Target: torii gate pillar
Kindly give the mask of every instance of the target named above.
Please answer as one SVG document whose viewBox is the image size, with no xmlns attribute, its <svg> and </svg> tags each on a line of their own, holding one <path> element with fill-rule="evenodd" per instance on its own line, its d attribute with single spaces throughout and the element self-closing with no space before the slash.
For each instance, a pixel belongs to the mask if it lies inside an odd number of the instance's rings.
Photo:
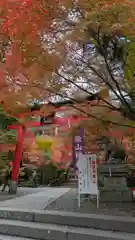
<svg viewBox="0 0 135 240">
<path fill-rule="evenodd" d="M 28 127 L 36 127 L 40 126 L 40 122 L 29 122 L 31 123 L 27 123 L 27 124 L 24 128 L 24 126 L 20 124 L 16 125 L 9 125 L 8 128 L 10 130 L 17 130 L 17 139 L 15 152 L 14 157 L 12 173 L 11 180 L 9 188 L 9 194 L 16 194 L 17 192 L 18 179 L 20 166 L 20 163 L 22 159 L 23 146 L 25 134 L 25 129 Z"/>
<path fill-rule="evenodd" d="M 9 188 L 9 194 L 16 194 L 17 192 L 18 178 L 20 166 L 20 164 L 22 157 L 23 146 L 24 138 L 25 130 L 24 132 L 24 127 L 22 126 L 18 126 L 17 129 L 18 130 L 17 133 L 17 139 L 15 153 L 14 157 L 12 173 L 11 180 Z"/>
</svg>

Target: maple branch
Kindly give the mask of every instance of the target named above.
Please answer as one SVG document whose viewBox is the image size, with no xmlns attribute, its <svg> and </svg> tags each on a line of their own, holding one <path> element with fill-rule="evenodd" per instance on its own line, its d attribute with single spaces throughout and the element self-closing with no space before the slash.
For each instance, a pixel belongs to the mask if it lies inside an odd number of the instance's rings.
<svg viewBox="0 0 135 240">
<path fill-rule="evenodd" d="M 101 43 L 99 35 L 100 34 L 100 30 L 99 29 L 98 36 L 98 37 L 94 39 L 97 41 L 97 42 L 102 52 L 102 55 L 104 59 L 106 66 L 108 72 L 112 80 L 116 86 L 117 89 L 120 95 L 120 97 L 119 97 L 125 106 L 126 104 L 130 111 L 131 109 L 131 108 L 127 101 L 125 99 L 122 93 L 119 85 L 117 80 L 115 78 L 113 74 L 112 75 L 112 71 L 108 63 L 107 58 L 105 52 L 105 50 Z"/>
<path fill-rule="evenodd" d="M 82 113 L 86 114 L 87 116 L 91 118 L 91 117 L 94 118 L 94 119 L 99 121 L 105 123 L 109 124 L 123 127 L 127 127 L 135 129 L 135 126 L 133 126 L 126 124 L 120 124 L 116 122 L 109 120 L 105 120 L 99 117 L 93 115 L 87 112 L 82 109 L 80 109 L 74 105 L 75 104 L 76 104 L 79 103 L 80 105 L 80 101 L 78 101 L 66 95 L 60 93 L 56 93 L 55 90 L 51 89 L 49 91 L 63 98 L 63 97 L 66 98 L 67 98 L 73 102 L 74 104 L 71 105 L 71 107 L 72 107 L 77 110 L 81 112 Z"/>
<path fill-rule="evenodd" d="M 87 62 L 87 57 L 86 59 L 83 55 L 83 58 L 78 52 L 74 53 L 77 54 L 80 58 L 81 56 L 81 61 L 90 69 L 103 81 L 116 96 L 121 103 L 125 106 L 127 106 L 128 112 L 126 112 L 126 116 L 130 116 L 129 117 L 132 121 L 134 118 L 134 113 L 131 108 L 129 104 L 126 100 L 124 96 L 121 91 L 119 84 L 118 84 L 116 79 L 114 78 L 110 68 L 109 67 L 108 62 L 104 62 L 106 63 L 106 65 L 108 72 L 114 81 L 113 81 L 119 93 L 119 94 L 117 93 L 115 89 L 112 85 L 112 84 L 108 83 L 110 82 L 104 78 L 93 66 L 89 65 L 90 64 L 86 62 L 82 59 L 85 58 Z M 117 109 L 118 111 L 122 113 L 123 113 L 121 108 Z M 126 110 L 126 108 L 123 109 Z"/>
<path fill-rule="evenodd" d="M 58 75 L 68 82 L 71 83 L 79 89 L 84 92 L 92 96 L 93 96 L 93 94 L 87 90 L 83 88 L 77 84 L 72 80 L 67 78 L 61 74 L 57 71 L 56 74 L 57 72 L 57 76 Z M 110 109 L 117 110 L 119 109 L 117 108 L 110 103 L 104 99 L 102 97 L 98 96 L 98 93 L 96 97 L 98 97 L 96 98 L 102 101 L 108 105 Z"/>
<path fill-rule="evenodd" d="M 81 102 L 68 96 L 62 93 L 59 93 L 54 90 L 50 89 L 52 88 L 48 88 L 45 90 L 56 95 L 61 96 L 59 97 L 65 98 L 65 97 L 72 101 L 72 103 L 75 103 L 71 105 L 71 107 L 85 114 L 89 117 L 95 118 L 94 119 L 102 122 L 105 123 L 119 126 L 128 127 L 135 129 L 135 127 L 133 126 L 131 126 L 127 124 L 120 124 L 116 122 L 108 120 L 105 120 L 99 117 L 93 115 L 87 112 L 82 109 L 80 109 L 77 107 L 73 105 L 78 103 L 79 105 L 80 103 Z M 42 88 L 43 91 L 43 89 L 41 85 L 40 87 L 39 84 L 35 86 L 31 85 L 34 87 L 38 87 Z M 56 103 L 52 103 L 54 106 L 58 104 L 57 103 L 55 104 Z M 27 86 L 29 86 L 28 84 Z M 64 106 L 64 103 L 63 104 Z"/>
<path fill-rule="evenodd" d="M 119 99 L 121 98 L 119 96 L 115 90 L 109 82 L 109 81 L 106 80 L 93 66 L 89 65 L 90 64 L 86 62 L 87 60 L 87 58 L 86 58 L 77 52 L 75 54 L 79 56 L 80 58 L 81 56 L 81 59 L 82 63 L 83 63 L 97 75 L 103 82 L 104 83 L 110 88 L 108 89 L 111 89 L 113 93 L 117 96 L 118 100 Z M 82 60 L 85 59 L 86 59 L 86 61 Z M 67 46 L 69 50 L 70 50 L 68 46 Z"/>
<path fill-rule="evenodd" d="M 116 122 L 108 120 L 106 120 L 91 114 L 87 112 L 82 109 L 81 109 L 74 105 L 74 104 L 78 104 L 76 103 L 80 104 L 80 101 L 79 101 L 68 96 L 62 93 L 59 93 L 55 91 L 55 89 L 48 88 L 44 89 L 43 88 L 40 84 L 33 85 L 19 84 L 18 82 L 19 86 L 28 87 L 37 87 L 43 90 L 45 90 L 49 92 L 59 96 L 63 98 L 65 98 L 65 97 L 69 99 L 69 101 L 70 99 L 72 103 L 75 103 L 73 104 L 69 104 L 71 107 L 81 112 L 82 113 L 86 114 L 88 117 L 93 118 L 98 121 L 109 124 L 114 125 L 126 127 L 129 127 L 135 129 L 135 127 L 133 126 L 131 126 L 127 124 L 120 124 Z M 18 116 L 13 115 L 9 115 L 15 118 Z M 52 103 L 54 106 L 58 104 L 56 103 L 57 104 L 53 103 Z M 64 106 L 64 103 L 63 104 Z"/>
</svg>

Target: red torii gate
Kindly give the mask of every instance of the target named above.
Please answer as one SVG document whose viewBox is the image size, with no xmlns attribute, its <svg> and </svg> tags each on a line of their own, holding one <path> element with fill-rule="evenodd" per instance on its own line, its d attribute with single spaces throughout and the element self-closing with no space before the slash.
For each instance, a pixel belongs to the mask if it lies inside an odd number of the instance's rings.
<svg viewBox="0 0 135 240">
<path fill-rule="evenodd" d="M 13 165 L 11 180 L 10 188 L 9 189 L 9 193 L 14 194 L 17 192 L 17 182 L 19 173 L 20 163 L 22 158 L 23 146 L 25 134 L 25 130 L 26 128 L 39 127 L 41 126 L 41 123 L 39 122 L 29 122 L 25 124 L 21 124 L 9 125 L 8 128 L 10 130 L 17 130 L 17 138 L 15 151 Z M 67 123 L 70 121 L 72 124 L 76 124 L 78 123 L 83 119 L 79 117 L 75 117 L 71 116 L 72 117 L 56 118 L 55 118 L 52 124 L 54 125 L 58 125 L 62 124 Z M 47 122 L 46 124 L 43 125 L 47 125 Z M 84 119 L 86 119 L 85 117 Z"/>
<path fill-rule="evenodd" d="M 12 173 L 11 179 L 11 183 L 9 189 L 9 193 L 14 194 L 16 194 L 17 190 L 17 181 L 19 173 L 20 163 L 22 158 L 23 146 L 24 139 L 25 135 L 25 129 L 28 128 L 37 127 L 41 126 L 41 123 L 39 122 L 30 122 L 23 124 L 9 125 L 8 128 L 10 130 L 17 130 L 17 139 L 15 152 L 14 157 Z M 54 119 L 52 124 L 57 125 L 70 121 L 73 125 L 74 122 L 76 124 L 80 122 L 80 120 L 85 119 L 85 120 L 88 118 L 84 117 L 85 118 L 74 116 L 69 116 L 71 117 L 58 118 L 54 118 Z M 73 102 L 69 101 L 68 100 L 66 104 L 65 103 L 65 102 L 60 103 L 60 105 L 54 104 L 54 108 L 53 113 L 60 111 L 64 111 L 63 106 L 66 105 L 68 105 L 66 108 L 73 104 Z M 97 105 L 99 100 L 93 101 L 94 100 L 94 94 L 81 102 L 89 102 L 90 100 L 90 105 L 92 101 L 94 103 L 91 105 Z M 27 115 L 40 115 L 40 111 L 38 110 L 34 111 L 30 112 L 32 113 L 25 113 L 20 115 L 20 119 L 22 119 Z M 96 97 L 97 97 L 97 93 L 95 96 Z M 50 116 L 46 116 L 46 118 L 48 117 Z"/>
</svg>

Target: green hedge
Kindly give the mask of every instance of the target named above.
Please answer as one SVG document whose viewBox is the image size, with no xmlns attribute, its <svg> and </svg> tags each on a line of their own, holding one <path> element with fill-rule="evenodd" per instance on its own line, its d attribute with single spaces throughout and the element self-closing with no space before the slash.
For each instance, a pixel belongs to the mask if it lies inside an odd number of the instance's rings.
<svg viewBox="0 0 135 240">
<path fill-rule="evenodd" d="M 40 176 L 40 184 L 46 185 L 47 184 L 56 185 L 54 184 L 58 185 L 57 184 L 59 185 L 64 182 L 68 180 L 68 171 L 67 171 L 64 169 L 59 169 L 54 165 L 52 164 L 48 164 L 50 165 L 47 165 L 38 170 L 38 172 Z"/>
</svg>

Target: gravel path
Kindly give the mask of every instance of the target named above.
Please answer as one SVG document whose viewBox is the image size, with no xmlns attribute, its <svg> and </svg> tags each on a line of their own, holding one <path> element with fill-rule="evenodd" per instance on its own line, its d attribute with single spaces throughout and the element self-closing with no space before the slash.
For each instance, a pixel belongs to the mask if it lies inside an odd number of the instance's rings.
<svg viewBox="0 0 135 240">
<path fill-rule="evenodd" d="M 47 207 L 45 210 L 55 210 L 75 212 L 92 213 L 103 214 L 119 216 L 135 216 L 135 203 L 100 203 L 100 207 L 98 210 L 96 206 L 96 201 L 89 202 L 86 200 L 83 204 L 82 202 L 80 210 L 78 207 L 77 196 L 77 190 L 75 189 L 70 189 L 69 191 Z"/>
</svg>

